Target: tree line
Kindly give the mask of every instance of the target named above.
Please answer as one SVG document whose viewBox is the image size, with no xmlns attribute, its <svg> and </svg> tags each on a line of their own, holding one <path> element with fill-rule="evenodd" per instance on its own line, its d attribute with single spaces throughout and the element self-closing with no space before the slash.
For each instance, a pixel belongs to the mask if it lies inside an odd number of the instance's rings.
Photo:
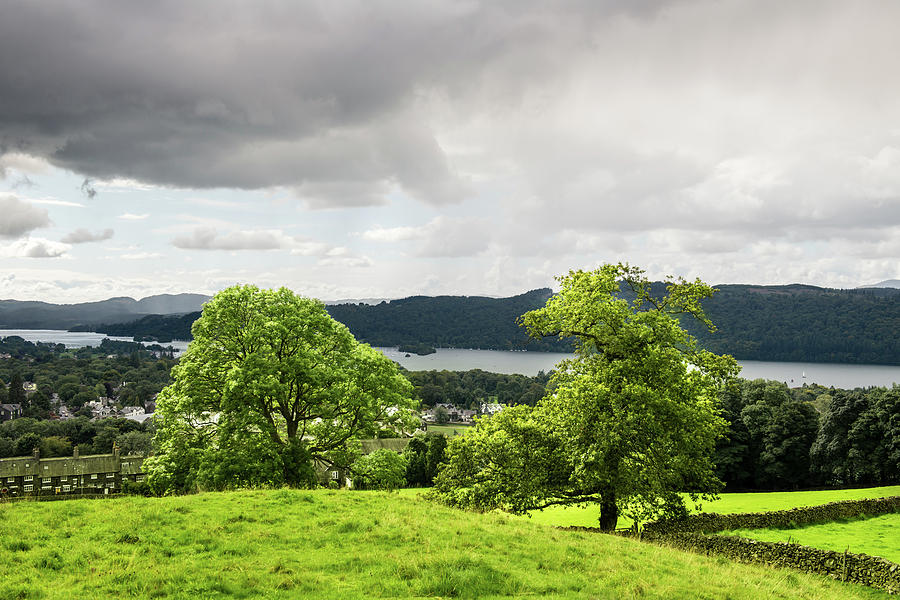
<svg viewBox="0 0 900 600">
<path fill-rule="evenodd" d="M 727 436 L 719 441 L 714 457 L 718 475 L 726 484 L 728 490 L 780 490 L 816 487 L 900 484 L 900 386 L 847 390 L 816 386 L 790 389 L 783 383 L 759 379 L 742 383 L 724 392 L 721 404 L 728 426 Z"/>
</svg>

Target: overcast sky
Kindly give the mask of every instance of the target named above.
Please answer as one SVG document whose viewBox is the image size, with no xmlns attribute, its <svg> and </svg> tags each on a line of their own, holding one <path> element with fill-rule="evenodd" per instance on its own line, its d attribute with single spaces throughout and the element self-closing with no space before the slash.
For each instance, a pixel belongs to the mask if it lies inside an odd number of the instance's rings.
<svg viewBox="0 0 900 600">
<path fill-rule="evenodd" d="M 282 286 L 323 300 L 445 294 L 510 295 L 552 284 L 559 273 L 626 260 L 656 277 L 672 274 L 718 283 L 795 283 L 850 288 L 900 276 L 900 1 L 663 0 L 332 2 L 33 2 L 5 2 L 0 27 L 0 298 L 77 302 L 121 295 L 215 291 L 235 282 Z"/>
</svg>

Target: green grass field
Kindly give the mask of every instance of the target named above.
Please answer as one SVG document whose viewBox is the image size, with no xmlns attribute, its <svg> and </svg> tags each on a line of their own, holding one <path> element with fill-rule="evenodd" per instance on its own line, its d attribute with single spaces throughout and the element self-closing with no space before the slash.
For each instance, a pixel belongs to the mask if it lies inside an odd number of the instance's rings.
<svg viewBox="0 0 900 600">
<path fill-rule="evenodd" d="M 814 506 L 836 501 L 865 498 L 873 498 L 900 495 L 900 486 L 881 487 L 857 489 L 789 492 L 743 493 L 721 494 L 718 500 L 703 504 L 702 511 L 724 514 L 780 510 L 803 506 Z M 531 520 L 542 524 L 562 526 L 581 526 L 596 527 L 598 523 L 599 509 L 594 505 L 584 507 L 555 507 L 531 513 Z M 627 528 L 632 524 L 629 519 L 622 517 L 619 521 L 619 528 Z"/>
<path fill-rule="evenodd" d="M 755 598 L 888 598 L 885 592 L 795 572 L 739 564 L 606 535 L 563 531 L 499 514 L 476 514 L 453 510 L 406 494 L 319 490 L 277 490 L 212 493 L 182 497 L 26 502 L 0 505 L 0 598 L 367 598 L 371 597 L 550 598 L 729 598 L 733 600 Z"/>
<path fill-rule="evenodd" d="M 842 552 L 846 550 L 855 553 L 863 553 L 884 558 L 900 564 L 900 514 L 895 513 L 875 517 L 834 522 L 788 529 L 763 529 L 722 532 L 722 535 L 734 535 L 772 542 L 789 542 L 817 548 Z"/>
<path fill-rule="evenodd" d="M 428 425 L 427 430 L 429 432 L 441 433 L 448 438 L 450 438 L 467 433 L 472 426 L 468 425 L 452 424 L 454 425 Z"/>
</svg>

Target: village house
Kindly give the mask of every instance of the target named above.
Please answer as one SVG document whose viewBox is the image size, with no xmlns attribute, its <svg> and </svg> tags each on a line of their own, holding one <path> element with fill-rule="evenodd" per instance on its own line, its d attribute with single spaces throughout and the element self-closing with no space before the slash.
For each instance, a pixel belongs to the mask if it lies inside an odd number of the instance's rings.
<svg viewBox="0 0 900 600">
<path fill-rule="evenodd" d="M 448 403 L 438 403 L 432 408 L 422 412 L 421 416 L 424 421 L 428 423 L 437 423 L 436 410 L 440 407 L 447 411 L 450 423 L 472 423 L 477 412 L 473 410 L 463 409 Z"/>
<path fill-rule="evenodd" d="M 0 405 L 0 422 L 3 422 L 21 417 L 24 412 L 20 403 L 5 403 Z"/>
<path fill-rule="evenodd" d="M 484 415 L 493 415 L 501 411 L 505 407 L 501 404 L 495 403 L 482 403 L 480 412 Z"/>
<path fill-rule="evenodd" d="M 41 458 L 37 448 L 32 456 L 0 459 L 0 498 L 70 494 L 101 494 L 106 495 L 120 492 L 124 481 L 139 482 L 145 480 L 142 469 L 143 457 L 138 455 L 120 456 L 117 448 L 110 454 L 92 455 L 80 457 L 76 448 L 73 457 Z"/>
</svg>

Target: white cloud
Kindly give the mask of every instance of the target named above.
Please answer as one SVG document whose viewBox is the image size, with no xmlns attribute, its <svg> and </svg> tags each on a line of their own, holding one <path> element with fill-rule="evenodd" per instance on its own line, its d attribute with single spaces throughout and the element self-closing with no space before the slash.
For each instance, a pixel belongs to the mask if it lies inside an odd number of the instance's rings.
<svg viewBox="0 0 900 600">
<path fill-rule="evenodd" d="M 33 204 L 57 206 L 84 208 L 84 204 L 76 202 L 57 199 L 47 197 L 49 198 L 22 198 Z"/>
<path fill-rule="evenodd" d="M 149 213 L 136 214 L 132 213 L 125 213 L 118 216 L 119 219 L 126 220 L 143 220 L 149 217 Z"/>
<path fill-rule="evenodd" d="M 41 238 L 26 238 L 13 241 L 5 246 L 0 246 L 0 256 L 8 258 L 55 258 L 63 256 L 71 247 L 70 245 Z"/>
<path fill-rule="evenodd" d="M 118 258 L 126 260 L 139 260 L 160 258 L 164 256 L 163 254 L 156 252 L 141 252 L 137 253 L 128 253 L 120 255 Z"/>
<path fill-rule="evenodd" d="M 383 228 L 377 225 L 375 228 L 365 231 L 361 235 L 365 240 L 380 242 L 390 242 L 414 240 L 424 238 L 424 233 L 423 228 L 419 228 L 407 226 L 388 228 Z"/>
<path fill-rule="evenodd" d="M 175 247 L 194 250 L 263 250 L 288 249 L 295 245 L 295 240 L 279 230 L 240 230 L 221 232 L 211 227 L 199 227 L 194 229 L 192 233 L 176 237 L 172 242 Z"/>
<path fill-rule="evenodd" d="M 51 224 L 48 214 L 45 209 L 35 207 L 31 203 L 23 201 L 14 196 L 0 196 L 0 214 L 2 218 L 0 222 L 0 239 L 14 239 L 25 235 L 38 228 L 47 227 Z"/>
<path fill-rule="evenodd" d="M 52 167 L 45 158 L 28 154 L 16 152 L 9 152 L 4 154 L 0 154 L 0 177 L 4 176 L 7 170 L 14 170 L 23 174 L 38 175 L 45 174 L 50 171 Z"/>
</svg>

